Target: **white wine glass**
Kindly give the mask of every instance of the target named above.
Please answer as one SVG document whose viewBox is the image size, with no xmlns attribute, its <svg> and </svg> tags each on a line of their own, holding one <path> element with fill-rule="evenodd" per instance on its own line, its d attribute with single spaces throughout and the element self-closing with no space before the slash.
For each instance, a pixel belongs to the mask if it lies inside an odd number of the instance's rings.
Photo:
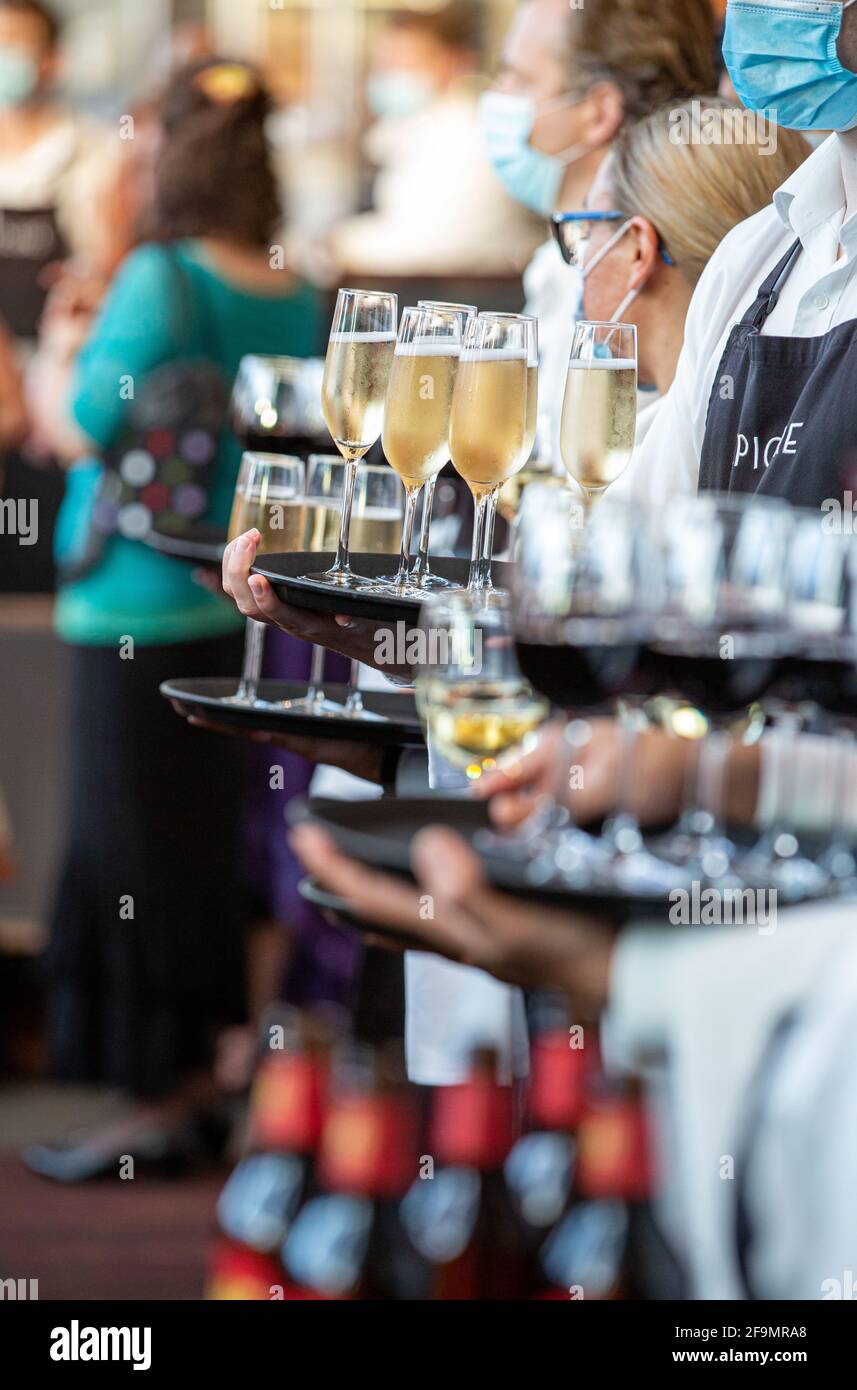
<svg viewBox="0 0 857 1390">
<path fill-rule="evenodd" d="M 227 538 L 231 541 L 249 530 L 256 529 L 261 533 L 257 554 L 303 549 L 306 523 L 305 482 L 305 465 L 299 458 L 269 453 L 245 452 L 241 459 Z M 249 618 L 246 624 L 244 657 L 240 682 L 235 695 L 227 699 L 226 703 L 253 708 L 273 707 L 258 696 L 264 652 L 266 624 Z"/>
<path fill-rule="evenodd" d="M 423 493 L 423 513 L 418 555 L 412 570 L 412 581 L 420 588 L 427 591 L 435 591 L 453 588 L 452 582 L 432 573 L 430 566 L 430 541 L 435 492 L 438 473 L 427 481 Z M 460 317 L 462 338 L 467 321 L 478 313 L 477 306 L 444 301 L 418 300 L 417 308 L 428 309 L 445 314 L 456 314 Z M 449 448 L 444 463 L 449 461 Z"/>
<path fill-rule="evenodd" d="M 394 550 L 401 530 L 403 516 L 402 493 L 396 476 L 386 464 L 360 467 L 354 491 L 351 526 L 358 551 L 370 554 L 388 554 Z M 308 458 L 306 493 L 307 525 L 303 549 L 313 552 L 329 551 L 338 531 L 343 496 L 347 483 L 348 464 L 338 455 L 313 454 Z M 358 683 L 360 664 L 352 660 L 349 681 L 349 693 L 345 706 L 325 700 L 326 713 L 373 720 L 377 717 L 364 710 Z M 320 686 L 324 649 L 315 647 L 312 681 L 317 692 Z"/>
<path fill-rule="evenodd" d="M 527 326 L 527 418 L 525 435 L 522 449 L 523 457 L 519 471 L 523 470 L 532 458 L 536 440 L 538 413 L 538 380 L 539 358 L 538 321 L 535 316 L 521 314 L 517 315 L 488 311 L 479 316 L 495 320 L 518 319 Z M 485 525 L 485 537 L 481 575 L 481 585 L 489 592 L 495 592 L 491 572 L 497 511 L 500 493 L 491 498 Z M 510 480 L 503 486 L 509 486 Z"/>
<path fill-rule="evenodd" d="M 361 290 L 339 289 L 325 363 L 322 390 L 322 408 L 325 420 L 338 450 L 347 464 L 335 561 L 330 570 L 305 576 L 309 579 L 343 588 L 360 588 L 372 582 L 352 574 L 350 566 L 350 531 L 353 497 L 358 464 L 381 435 L 386 391 L 396 340 L 397 316 L 397 298 L 395 294 Z"/>
<path fill-rule="evenodd" d="M 427 482 L 433 482 L 448 459 L 451 402 L 463 336 L 462 315 L 431 309 L 407 308 L 403 312 L 387 390 L 382 440 L 385 457 L 405 488 L 405 511 L 397 574 L 382 576 L 378 584 L 391 587 L 398 595 L 423 599 L 427 597 L 425 590 L 413 584 L 409 573 L 411 545 L 418 500 Z"/>
<path fill-rule="evenodd" d="M 453 395 L 450 430 L 450 449 L 453 465 L 469 487 L 474 499 L 474 520 L 471 562 L 466 590 L 472 594 L 482 586 L 485 529 L 491 501 L 498 493 L 501 486 L 523 466 L 528 424 L 527 393 L 529 329 L 526 321 L 516 317 L 479 317 L 468 320 Z"/>
<path fill-rule="evenodd" d="M 561 421 L 561 454 L 565 468 L 581 489 L 585 505 L 588 509 L 626 470 L 633 454 L 636 433 L 638 372 L 636 328 L 632 325 L 582 321 L 576 327 L 570 356 Z"/>
<path fill-rule="evenodd" d="M 434 597 L 421 613 L 419 655 L 424 658 L 418 666 L 415 681 L 417 707 L 426 730 L 433 787 L 453 781 L 462 786 L 475 781 L 496 768 L 498 759 L 517 750 L 524 750 L 551 712 L 548 701 L 534 691 L 519 669 L 508 609 L 504 604 L 486 607 L 479 591 L 474 594 L 462 591 Z"/>
</svg>

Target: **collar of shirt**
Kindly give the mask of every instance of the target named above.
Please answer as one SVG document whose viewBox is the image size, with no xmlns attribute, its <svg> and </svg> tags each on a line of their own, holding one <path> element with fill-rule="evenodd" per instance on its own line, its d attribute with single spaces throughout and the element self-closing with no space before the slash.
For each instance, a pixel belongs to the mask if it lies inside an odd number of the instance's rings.
<svg viewBox="0 0 857 1390">
<path fill-rule="evenodd" d="M 846 219 L 847 201 L 838 139 L 831 135 L 774 194 L 774 206 L 784 227 L 793 231 L 807 249 L 816 236 L 834 232 L 844 251 L 849 265 L 857 253 L 857 212 Z"/>
</svg>

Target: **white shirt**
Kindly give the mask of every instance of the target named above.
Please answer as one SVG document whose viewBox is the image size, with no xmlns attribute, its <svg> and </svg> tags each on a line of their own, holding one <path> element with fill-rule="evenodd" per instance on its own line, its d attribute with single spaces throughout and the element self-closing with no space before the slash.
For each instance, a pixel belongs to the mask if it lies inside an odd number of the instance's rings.
<svg viewBox="0 0 857 1390">
<path fill-rule="evenodd" d="M 837 325 L 857 318 L 857 214 L 845 220 L 846 194 L 840 164 L 839 138 L 831 135 L 775 194 L 773 205 L 731 230 L 714 254 L 699 281 L 688 312 L 684 345 L 673 384 L 655 423 L 635 455 L 630 471 L 635 494 L 659 504 L 675 494 L 696 492 L 709 401 L 731 328 L 743 318 L 765 279 L 799 236 L 803 250 L 763 331 L 765 335 L 808 337 L 824 335 Z M 845 254 L 838 260 L 840 243 Z"/>
</svg>

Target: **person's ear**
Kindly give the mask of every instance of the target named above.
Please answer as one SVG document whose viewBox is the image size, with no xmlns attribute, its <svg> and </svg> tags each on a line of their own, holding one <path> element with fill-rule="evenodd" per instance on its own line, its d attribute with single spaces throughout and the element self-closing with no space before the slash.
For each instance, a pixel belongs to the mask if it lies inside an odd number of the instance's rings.
<svg viewBox="0 0 857 1390">
<path fill-rule="evenodd" d="M 587 91 L 582 103 L 586 112 L 585 137 L 586 142 L 596 148 L 610 144 L 615 138 L 624 122 L 626 113 L 625 99 L 619 87 L 614 83 L 607 81 L 597 83 Z"/>
<path fill-rule="evenodd" d="M 632 219 L 627 235 L 634 248 L 628 283 L 629 290 L 641 290 L 656 270 L 660 256 L 660 238 L 652 223 L 641 215 Z"/>
</svg>

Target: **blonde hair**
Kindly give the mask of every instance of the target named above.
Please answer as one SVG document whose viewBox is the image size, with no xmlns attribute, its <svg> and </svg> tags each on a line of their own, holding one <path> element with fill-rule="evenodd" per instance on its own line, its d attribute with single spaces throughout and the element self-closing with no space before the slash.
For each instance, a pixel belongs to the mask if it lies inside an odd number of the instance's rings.
<svg viewBox="0 0 857 1390">
<path fill-rule="evenodd" d="M 658 230 L 663 246 L 689 282 L 695 286 L 705 266 L 727 233 L 737 224 L 769 205 L 776 190 L 807 158 L 811 148 L 798 132 L 782 129 L 769 122 L 760 129 L 757 117 L 737 104 L 716 96 L 665 107 L 620 131 L 612 151 L 609 176 L 617 210 L 629 216 L 644 216 Z M 711 144 L 702 140 L 703 131 L 721 133 Z"/>
</svg>

